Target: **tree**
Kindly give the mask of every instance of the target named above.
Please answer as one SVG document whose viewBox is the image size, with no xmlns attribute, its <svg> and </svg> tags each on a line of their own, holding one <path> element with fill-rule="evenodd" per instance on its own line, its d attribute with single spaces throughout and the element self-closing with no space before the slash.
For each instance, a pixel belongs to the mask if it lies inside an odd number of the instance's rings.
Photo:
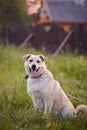
<svg viewBox="0 0 87 130">
<path fill-rule="evenodd" d="M 28 22 L 29 17 L 27 15 L 25 7 L 25 0 L 5 0 L 7 1 L 3 0 L 0 0 L 0 25 L 5 25 L 16 26 L 16 25 Z"/>
</svg>

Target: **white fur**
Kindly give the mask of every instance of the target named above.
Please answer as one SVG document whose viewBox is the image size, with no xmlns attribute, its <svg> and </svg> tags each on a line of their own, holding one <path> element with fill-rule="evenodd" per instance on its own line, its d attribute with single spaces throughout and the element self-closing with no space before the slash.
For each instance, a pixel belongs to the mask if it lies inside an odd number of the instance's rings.
<svg viewBox="0 0 87 130">
<path fill-rule="evenodd" d="M 78 110 L 76 109 L 77 110 L 76 112 L 72 104 L 69 99 L 66 95 L 63 90 L 60 86 L 59 82 L 55 81 L 52 74 L 49 70 L 47 70 L 45 63 L 45 58 L 42 54 L 41 56 L 39 55 L 27 55 L 29 56 L 24 56 L 25 64 L 24 64 L 26 71 L 29 76 L 27 83 L 27 91 L 32 100 L 34 106 L 35 112 L 36 110 L 40 110 L 44 111 L 44 114 L 51 112 L 54 112 L 61 113 L 62 117 L 65 118 L 68 116 L 73 116 Z M 30 70 L 29 72 L 29 67 L 32 68 L 32 64 L 34 64 L 38 67 L 35 68 L 40 68 L 35 77 L 36 78 L 32 77 Z M 31 63 L 29 63 L 30 58 L 31 59 L 34 61 Z M 37 63 L 37 60 L 40 60 L 40 63 Z M 87 110 L 87 106 L 85 106 L 86 111 Z M 79 110 L 80 112 L 81 107 L 80 106 Z"/>
</svg>

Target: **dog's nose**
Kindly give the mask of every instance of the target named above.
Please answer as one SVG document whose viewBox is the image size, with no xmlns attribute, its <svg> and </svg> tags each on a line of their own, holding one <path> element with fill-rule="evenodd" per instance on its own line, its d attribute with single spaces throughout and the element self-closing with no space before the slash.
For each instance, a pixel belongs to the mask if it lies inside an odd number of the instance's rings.
<svg viewBox="0 0 87 130">
<path fill-rule="evenodd" d="M 34 63 L 32 66 L 32 70 L 36 70 L 36 65 Z"/>
</svg>

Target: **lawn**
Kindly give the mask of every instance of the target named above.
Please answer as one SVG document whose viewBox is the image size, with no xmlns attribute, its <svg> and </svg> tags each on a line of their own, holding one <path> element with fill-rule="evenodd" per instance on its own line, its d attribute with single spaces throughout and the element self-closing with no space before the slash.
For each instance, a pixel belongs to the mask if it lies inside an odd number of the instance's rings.
<svg viewBox="0 0 87 130">
<path fill-rule="evenodd" d="M 44 116 L 43 113 L 35 113 L 33 109 L 32 102 L 28 95 L 26 91 L 26 86 L 27 80 L 24 79 L 25 75 L 25 73 L 23 57 L 26 53 L 32 53 L 37 54 L 41 53 L 48 57 L 47 63 L 47 67 L 53 74 L 55 79 L 59 81 L 66 94 L 69 94 L 73 96 L 82 100 L 84 101 L 79 101 L 78 101 L 71 98 L 70 99 L 73 103 L 75 107 L 80 104 L 82 104 L 85 102 L 86 106 L 87 104 L 87 56 L 71 54 L 72 53 L 67 53 L 53 57 L 52 54 L 42 51 L 36 51 L 33 49 L 24 49 L 20 51 L 16 47 L 12 46 L 8 46 L 6 47 L 0 46 L 0 130 L 87 130 L 87 115 L 82 115 L 78 116 L 74 119 L 63 119 L 58 115 L 51 114 L 47 116 Z"/>
</svg>

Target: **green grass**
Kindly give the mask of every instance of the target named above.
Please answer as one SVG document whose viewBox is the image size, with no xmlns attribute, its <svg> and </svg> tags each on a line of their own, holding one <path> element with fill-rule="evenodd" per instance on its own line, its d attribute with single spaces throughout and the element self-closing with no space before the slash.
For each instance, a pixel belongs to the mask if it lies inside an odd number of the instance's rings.
<svg viewBox="0 0 87 130">
<path fill-rule="evenodd" d="M 49 69 L 53 74 L 55 79 L 59 81 L 61 85 L 65 92 L 78 98 L 86 102 L 86 106 L 87 104 L 87 56 L 81 56 L 83 55 L 78 56 L 68 53 L 54 57 L 46 52 L 36 51 L 32 49 L 25 49 L 21 51 L 17 50 L 19 49 L 12 46 L 8 47 L 6 47 L 0 46 L 0 130 L 86 130 L 87 128 L 87 116 L 85 115 L 81 115 L 78 117 L 74 119 L 63 119 L 58 115 L 49 114 L 47 117 L 42 114 L 44 113 L 36 113 L 34 112 L 32 102 L 28 95 L 26 91 L 26 84 L 27 82 L 24 78 L 25 75 L 24 62 L 22 57 L 27 53 L 32 53 L 36 54 L 41 53 L 45 54 L 48 57 L 47 66 Z M 69 99 L 73 102 L 74 106 L 81 104 L 81 102 L 71 99 Z"/>
</svg>

